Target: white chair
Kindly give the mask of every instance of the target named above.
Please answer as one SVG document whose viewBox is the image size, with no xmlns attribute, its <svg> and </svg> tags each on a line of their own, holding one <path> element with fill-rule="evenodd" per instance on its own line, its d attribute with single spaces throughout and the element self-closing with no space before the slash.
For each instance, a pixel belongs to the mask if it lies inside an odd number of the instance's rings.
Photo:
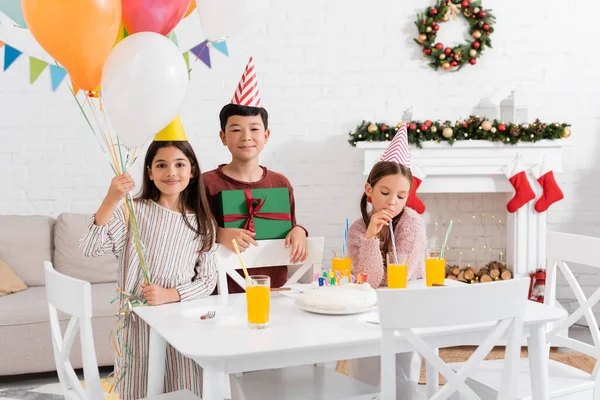
<svg viewBox="0 0 600 400">
<path fill-rule="evenodd" d="M 229 376 L 232 400 L 274 399 L 283 400 L 302 399 L 343 400 L 372 400 L 377 389 L 336 372 L 335 370 L 323 366 L 307 365 L 302 366 L 243 373 Z M 305 274 L 311 275 L 304 282 L 312 282 L 314 272 L 320 272 L 323 257 L 324 237 L 307 237 L 308 257 L 301 265 L 288 265 L 290 250 L 285 248 L 283 240 L 270 240 L 260 241 L 258 247 L 251 246 L 241 255 L 250 274 L 252 268 L 287 265 L 293 272 L 284 286 L 292 285 L 300 282 Z M 245 278 L 235 270 L 241 268 L 236 254 L 221 246 L 217 253 L 217 262 L 219 278 L 218 289 L 220 294 L 227 294 L 227 275 L 231 276 L 241 287 L 245 289 Z"/>
<path fill-rule="evenodd" d="M 306 282 L 312 281 L 312 273 L 320 271 L 323 257 L 324 237 L 307 237 L 308 258 L 302 264 L 294 265 L 289 265 L 290 248 L 285 248 L 283 239 L 277 240 L 265 240 L 259 241 L 259 246 L 250 246 L 242 255 L 245 265 L 251 274 L 251 269 L 259 267 L 267 267 L 287 265 L 289 269 L 294 271 L 285 284 L 286 286 L 298 283 L 307 272 L 310 272 L 310 278 Z M 228 294 L 227 279 L 228 274 L 238 285 L 245 289 L 245 278 L 237 272 L 241 267 L 238 258 L 236 254 L 228 250 L 223 246 L 219 246 L 216 257 L 218 261 L 218 290 L 219 294 Z"/>
<path fill-rule="evenodd" d="M 45 282 L 50 318 L 52 342 L 58 377 L 66 399 L 71 400 L 103 400 L 104 396 L 101 386 L 94 345 L 91 321 L 92 313 L 91 283 L 64 275 L 54 270 L 51 262 L 46 261 L 44 265 L 45 269 Z M 79 329 L 82 353 L 85 389 L 80 382 L 70 362 L 70 352 Z M 184 390 L 155 397 L 154 399 L 175 400 L 195 400 L 200 399 L 190 391 Z M 58 311 L 68 314 L 71 318 L 63 336 L 60 325 Z"/>
<path fill-rule="evenodd" d="M 517 280 L 450 287 L 430 288 L 415 290 L 378 289 L 379 320 L 382 332 L 381 381 L 381 400 L 396 400 L 396 361 L 395 352 L 397 332 L 412 345 L 419 354 L 445 377 L 448 383 L 429 399 L 445 399 L 458 392 L 467 399 L 478 399 L 477 395 L 465 383 L 466 378 L 470 375 L 503 335 L 507 335 L 508 342 L 506 354 L 507 360 L 502 376 L 502 390 L 499 394 L 498 399 L 506 400 L 514 398 L 517 376 L 515 367 L 518 360 L 529 281 L 528 279 L 515 279 Z M 467 336 L 471 330 L 477 329 L 472 324 L 490 324 L 489 332 L 460 371 L 456 372 L 447 364 L 439 358 L 434 349 L 426 341 L 426 334 L 423 339 L 414 331 L 419 328 L 446 327 L 463 327 L 452 335 Z M 503 304 L 496 308 L 493 304 Z"/>
<path fill-rule="evenodd" d="M 596 238 L 550 231 L 547 235 L 547 272 L 545 299 L 545 304 L 556 307 L 556 291 L 557 277 L 559 270 L 576 296 L 579 308 L 564 319 L 554 324 L 547 333 L 547 342 L 554 346 L 559 346 L 586 354 L 596 359 L 600 358 L 600 331 L 592 309 L 600 299 L 600 287 L 588 298 L 577 281 L 568 263 L 579 264 L 595 268 L 600 273 L 600 260 L 596 253 L 600 247 L 600 238 Z M 548 392 L 551 399 L 572 400 L 600 399 L 600 389 L 598 391 L 600 363 L 597 363 L 591 375 L 578 369 L 553 360 L 548 360 Z M 472 375 L 468 382 L 483 398 L 494 398 L 501 386 L 497 375 L 503 366 L 503 360 L 483 362 L 476 374 Z M 516 399 L 532 399 L 532 391 L 530 382 L 531 372 L 528 359 L 524 358 L 519 361 L 518 369 L 520 378 Z M 592 345 L 570 338 L 564 333 L 579 320 L 583 317 L 589 326 L 593 341 Z"/>
</svg>

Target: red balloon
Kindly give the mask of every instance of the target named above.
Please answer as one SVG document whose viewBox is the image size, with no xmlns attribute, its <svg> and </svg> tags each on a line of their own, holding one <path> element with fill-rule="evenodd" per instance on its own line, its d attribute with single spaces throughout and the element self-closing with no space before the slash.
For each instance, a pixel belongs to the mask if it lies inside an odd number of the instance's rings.
<svg viewBox="0 0 600 400">
<path fill-rule="evenodd" d="M 166 36 L 172 31 L 183 18 L 190 5 L 191 0 L 122 0 L 122 21 L 129 34 L 148 31 L 158 33 Z"/>
</svg>

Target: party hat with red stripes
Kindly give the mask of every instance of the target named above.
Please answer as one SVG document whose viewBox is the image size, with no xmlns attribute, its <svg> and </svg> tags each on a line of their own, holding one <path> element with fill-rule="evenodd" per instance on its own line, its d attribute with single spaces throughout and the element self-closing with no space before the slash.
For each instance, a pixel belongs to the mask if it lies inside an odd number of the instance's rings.
<svg viewBox="0 0 600 400">
<path fill-rule="evenodd" d="M 231 102 L 233 104 L 254 107 L 262 107 L 255 68 L 252 56 L 248 62 Z"/>
<path fill-rule="evenodd" d="M 410 168 L 410 156 L 408 144 L 407 128 L 409 124 L 405 122 L 398 130 L 394 136 L 390 144 L 381 157 L 379 161 L 390 161 L 398 163 Z"/>
</svg>

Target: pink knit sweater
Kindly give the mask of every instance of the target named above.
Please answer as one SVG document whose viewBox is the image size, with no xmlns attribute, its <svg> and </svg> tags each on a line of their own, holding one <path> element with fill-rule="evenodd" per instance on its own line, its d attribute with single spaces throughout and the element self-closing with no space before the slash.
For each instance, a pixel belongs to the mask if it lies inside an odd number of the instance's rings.
<svg viewBox="0 0 600 400">
<path fill-rule="evenodd" d="M 385 264 L 385 257 L 381 249 L 382 242 L 378 238 L 370 239 L 365 239 L 366 227 L 362 218 L 358 218 L 349 228 L 348 241 L 348 254 L 352 260 L 354 273 L 368 273 L 368 283 L 374 288 L 387 286 L 387 274 Z M 407 207 L 394 230 L 397 251 L 408 254 L 409 269 L 408 274 L 408 280 L 423 278 L 424 274 L 424 263 L 426 247 L 426 238 L 425 223 L 418 213 Z"/>
</svg>

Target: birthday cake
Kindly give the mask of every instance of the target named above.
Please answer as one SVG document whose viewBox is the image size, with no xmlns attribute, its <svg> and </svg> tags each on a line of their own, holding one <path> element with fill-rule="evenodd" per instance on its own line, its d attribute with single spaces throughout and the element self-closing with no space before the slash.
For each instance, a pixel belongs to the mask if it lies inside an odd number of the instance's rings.
<svg viewBox="0 0 600 400">
<path fill-rule="evenodd" d="M 316 287 L 308 290 L 300 294 L 297 300 L 297 304 L 302 307 L 307 309 L 340 312 L 351 310 L 367 309 L 375 306 L 377 301 L 377 296 L 375 290 L 366 282 L 361 284 L 352 284 Z"/>
</svg>

